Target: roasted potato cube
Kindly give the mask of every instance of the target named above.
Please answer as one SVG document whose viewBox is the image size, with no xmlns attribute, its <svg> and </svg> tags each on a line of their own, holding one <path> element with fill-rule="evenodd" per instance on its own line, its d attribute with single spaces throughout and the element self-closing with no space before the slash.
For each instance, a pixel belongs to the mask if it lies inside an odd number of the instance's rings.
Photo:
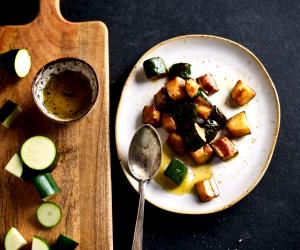
<svg viewBox="0 0 300 250">
<path fill-rule="evenodd" d="M 200 165 L 203 164 L 209 160 L 213 155 L 213 149 L 208 145 L 210 144 L 206 144 L 202 146 L 202 147 L 195 151 L 191 151 L 190 154 L 195 162 Z"/>
<path fill-rule="evenodd" d="M 179 134 L 175 133 L 170 133 L 167 139 L 167 143 L 173 151 L 180 155 L 184 155 L 185 153 L 185 149 L 184 140 Z"/>
<path fill-rule="evenodd" d="M 168 131 L 169 132 L 175 132 L 176 130 L 176 123 L 174 119 L 169 115 L 167 114 L 163 114 L 162 117 L 162 127 Z"/>
<path fill-rule="evenodd" d="M 199 199 L 204 202 L 209 201 L 219 196 L 219 192 L 218 187 L 214 178 L 212 177 L 208 179 L 206 179 L 196 183 L 195 186 Z"/>
<path fill-rule="evenodd" d="M 157 110 L 156 109 L 154 105 L 149 105 L 151 106 L 145 106 L 142 113 L 142 117 L 143 123 L 151 124 L 152 125 L 156 127 L 160 126 L 161 122 L 160 112 Z"/>
<path fill-rule="evenodd" d="M 206 74 L 202 76 L 201 76 L 196 79 L 197 82 L 204 91 L 209 95 L 211 95 L 215 93 L 219 90 L 215 80 L 212 74 Z"/>
<path fill-rule="evenodd" d="M 216 154 L 221 160 L 225 161 L 233 157 L 238 154 L 238 151 L 232 141 L 225 136 L 222 136 L 222 137 L 210 144 Z"/>
<path fill-rule="evenodd" d="M 251 134 L 250 128 L 245 111 L 243 111 L 235 115 L 228 120 L 226 124 L 226 127 L 228 131 L 231 135 L 233 137 L 241 137 L 246 135 Z"/>
<path fill-rule="evenodd" d="M 156 106 L 158 110 L 160 110 L 164 108 L 165 108 L 167 100 L 167 93 L 166 88 L 162 87 L 154 96 L 154 100 L 155 106 Z"/>
<path fill-rule="evenodd" d="M 187 94 L 192 98 L 198 93 L 198 90 L 200 86 L 199 85 L 194 79 L 189 79 L 187 80 L 185 85 Z"/>
<path fill-rule="evenodd" d="M 203 98 L 199 96 L 194 99 L 194 103 L 196 104 L 197 108 L 197 112 L 199 116 L 205 120 L 207 120 L 210 115 L 212 111 L 212 105 L 203 99 Z"/>
<path fill-rule="evenodd" d="M 236 84 L 232 90 L 230 94 L 231 99 L 237 104 L 241 106 L 244 105 L 250 101 L 256 95 L 255 91 L 246 85 L 244 84 L 242 80 L 238 80 Z"/>
<path fill-rule="evenodd" d="M 186 81 L 182 78 L 178 77 L 175 77 L 175 78 L 166 83 L 165 86 L 167 90 L 167 92 L 170 98 L 174 100 L 179 100 L 185 98 L 187 95 L 186 91 L 185 86 Z"/>
</svg>

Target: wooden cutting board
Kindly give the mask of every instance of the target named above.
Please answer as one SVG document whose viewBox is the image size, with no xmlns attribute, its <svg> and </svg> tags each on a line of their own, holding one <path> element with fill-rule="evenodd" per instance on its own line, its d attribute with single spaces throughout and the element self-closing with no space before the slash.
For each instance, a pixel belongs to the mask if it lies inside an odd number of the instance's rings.
<svg viewBox="0 0 300 250">
<path fill-rule="evenodd" d="M 33 235 L 37 235 L 53 242 L 61 232 L 67 234 L 80 242 L 79 249 L 87 250 L 106 249 L 112 249 L 112 215 L 109 130 L 108 35 L 107 27 L 102 23 L 97 21 L 80 23 L 72 23 L 65 20 L 60 13 L 59 6 L 59 0 L 40 0 L 40 12 L 34 21 L 25 25 L 0 27 L 0 53 L 15 48 L 27 48 L 32 54 L 32 67 L 28 76 L 23 79 L 17 79 L 6 72 L 0 72 L 0 106 L 7 98 L 22 106 L 23 112 L 15 121 L 10 129 L 0 128 L 0 226 L 1 250 L 3 246 L 3 238 L 8 229 L 12 226 L 17 227 L 27 241 L 31 241 Z M 43 116 L 35 106 L 31 93 L 31 86 L 33 78 L 39 69 L 48 62 L 61 57 L 74 57 L 82 59 L 89 63 L 97 73 L 100 89 L 98 100 L 92 111 L 83 120 L 67 125 L 56 124 Z M 14 153 L 18 151 L 25 139 L 34 135 L 47 135 L 55 141 L 61 156 L 53 175 L 62 191 L 53 201 L 61 205 L 63 212 L 63 218 L 59 225 L 49 231 L 39 226 L 35 217 L 36 210 L 41 201 L 32 185 L 21 181 L 6 172 L 4 167 Z"/>
</svg>

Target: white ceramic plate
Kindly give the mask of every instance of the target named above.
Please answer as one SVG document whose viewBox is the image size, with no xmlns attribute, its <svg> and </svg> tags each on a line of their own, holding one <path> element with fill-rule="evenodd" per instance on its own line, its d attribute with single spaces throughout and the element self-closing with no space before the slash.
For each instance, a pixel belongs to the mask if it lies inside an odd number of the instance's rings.
<svg viewBox="0 0 300 250">
<path fill-rule="evenodd" d="M 248 194 L 258 183 L 267 169 L 273 153 L 279 131 L 280 121 L 280 107 L 278 97 L 273 82 L 261 62 L 249 50 L 237 43 L 220 37 L 205 35 L 189 35 L 178 37 L 162 42 L 145 53 L 135 65 L 126 82 L 120 100 L 116 120 L 116 141 L 118 154 L 124 173 L 133 187 L 138 191 L 138 182 L 127 172 L 127 157 L 130 141 L 137 127 L 142 124 L 141 117 L 143 107 L 153 102 L 153 95 L 167 82 L 166 78 L 154 81 L 147 80 L 143 69 L 143 60 L 157 56 L 162 57 L 168 66 L 180 62 L 187 62 L 192 64 L 192 77 L 197 77 L 206 73 L 213 73 L 220 90 L 210 98 L 212 102 L 221 108 L 228 118 L 241 111 L 245 110 L 251 127 L 251 134 L 234 141 L 238 148 L 240 154 L 228 162 L 222 162 L 215 158 L 211 163 L 213 175 L 218 183 L 220 196 L 209 202 L 201 203 L 195 194 L 176 195 L 166 191 L 153 180 L 148 184 L 146 192 L 146 199 L 156 206 L 169 211 L 186 214 L 205 214 L 220 211 L 236 203 Z M 256 97 L 244 106 L 236 108 L 230 107 L 227 99 L 232 88 L 240 78 L 256 91 Z"/>
</svg>

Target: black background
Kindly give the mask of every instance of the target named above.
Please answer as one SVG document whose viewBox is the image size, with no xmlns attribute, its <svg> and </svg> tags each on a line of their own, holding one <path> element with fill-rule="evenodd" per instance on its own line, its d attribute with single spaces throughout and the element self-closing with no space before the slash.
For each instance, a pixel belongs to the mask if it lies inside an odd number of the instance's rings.
<svg viewBox="0 0 300 250">
<path fill-rule="evenodd" d="M 114 139 L 114 125 L 116 110 L 123 85 L 132 67 L 143 53 L 158 42 L 179 35 L 198 33 L 222 36 L 238 42 L 250 49 L 261 59 L 275 83 L 281 102 L 281 130 L 272 161 L 264 177 L 254 191 L 236 205 L 222 212 L 203 216 L 193 216 L 181 215 L 165 212 L 146 202 L 144 232 L 144 249 L 278 249 L 300 249 L 300 165 L 298 161 L 300 157 L 299 145 L 300 133 L 300 97 L 300 73 L 299 69 L 300 57 L 299 43 L 300 33 L 300 1 L 267 1 L 259 0 L 243 1 L 233 0 L 221 1 L 187 0 L 183 1 L 177 0 L 152 1 L 140 0 L 113 1 L 87 0 L 61 0 L 61 11 L 65 18 L 72 21 L 103 20 L 109 28 L 110 56 L 110 107 L 111 122 L 110 129 L 112 165 L 114 249 L 130 249 L 131 245 L 138 203 L 138 196 L 124 176 L 117 158 Z M 14 0 L 6 1 L 2 0 L 0 7 L 0 25 L 27 23 L 34 19 L 38 11 L 38 1 L 30 0 Z"/>
</svg>

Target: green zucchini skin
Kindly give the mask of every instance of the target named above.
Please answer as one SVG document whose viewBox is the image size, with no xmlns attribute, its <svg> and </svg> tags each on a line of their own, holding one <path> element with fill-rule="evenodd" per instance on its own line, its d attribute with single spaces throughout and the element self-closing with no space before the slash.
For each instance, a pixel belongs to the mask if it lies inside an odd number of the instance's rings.
<svg viewBox="0 0 300 250">
<path fill-rule="evenodd" d="M 195 123 L 191 125 L 183 132 L 183 136 L 185 143 L 185 145 L 188 151 L 195 151 L 202 147 L 205 143 L 206 145 L 206 137 L 204 128 L 202 128 L 196 123 Z M 202 133 L 202 135 L 199 134 L 199 131 L 203 132 Z"/>
<path fill-rule="evenodd" d="M 0 108 L 0 122 L 4 127 L 9 128 L 10 126 L 17 117 L 22 111 L 22 109 L 15 103 L 9 100 L 7 100 L 4 105 Z"/>
<path fill-rule="evenodd" d="M 62 218 L 62 213 L 61 209 L 59 205 L 53 202 L 48 202 L 50 201 L 40 204 L 36 212 L 36 216 L 38 221 L 43 227 L 48 228 L 52 228 L 59 224 Z"/>
<path fill-rule="evenodd" d="M 4 246 L 5 250 L 14 250 L 19 249 L 26 245 L 27 243 L 23 236 L 20 233 L 16 228 L 12 227 L 11 227 L 9 231 L 6 233 L 4 241 Z"/>
<path fill-rule="evenodd" d="M 211 104 L 211 103 L 208 96 L 203 89 L 199 88 L 197 94 L 193 97 L 196 98 L 194 97 L 199 97 L 199 96 L 205 101 L 210 104 Z"/>
<path fill-rule="evenodd" d="M 170 161 L 170 162 L 164 173 L 164 175 L 171 179 L 172 181 L 178 185 L 180 185 L 182 182 L 187 173 L 187 168 L 183 162 L 176 158 L 175 158 Z"/>
<path fill-rule="evenodd" d="M 55 250 L 73 250 L 80 244 L 71 238 L 63 234 L 60 234 L 52 249 Z"/>
<path fill-rule="evenodd" d="M 169 79 L 173 79 L 174 77 L 178 76 L 184 79 L 188 79 L 191 78 L 191 69 L 192 65 L 188 63 L 176 63 L 171 66 L 169 70 Z"/>
<path fill-rule="evenodd" d="M 166 65 L 163 59 L 159 57 L 155 57 L 144 61 L 143 64 L 144 69 L 146 76 L 148 79 L 152 79 L 160 77 L 166 75 L 168 72 Z"/>
<path fill-rule="evenodd" d="M 208 119 L 213 120 L 217 122 L 219 124 L 220 128 L 221 129 L 225 128 L 227 121 L 227 119 L 223 112 L 215 105 L 212 105 L 212 111 Z"/>
<path fill-rule="evenodd" d="M 201 126 L 205 129 L 206 141 L 208 143 L 209 143 L 216 137 L 218 130 L 219 132 L 220 126 L 216 121 L 212 120 L 208 120 Z"/>
<path fill-rule="evenodd" d="M 15 153 L 11 159 L 10 160 L 5 167 L 5 169 L 6 171 L 20 179 L 22 179 L 22 177 L 24 170 L 23 163 L 21 159 L 21 158 L 18 153 Z"/>
<path fill-rule="evenodd" d="M 32 242 L 32 250 L 50 250 L 50 246 L 48 242 L 49 241 L 47 241 L 41 237 L 37 236 L 34 236 Z"/>
<path fill-rule="evenodd" d="M 33 184 L 40 196 L 43 201 L 46 201 L 50 199 L 56 195 L 61 191 L 54 179 L 50 173 L 45 173 L 47 174 L 42 174 L 35 176 L 32 180 L 32 182 Z"/>
</svg>

